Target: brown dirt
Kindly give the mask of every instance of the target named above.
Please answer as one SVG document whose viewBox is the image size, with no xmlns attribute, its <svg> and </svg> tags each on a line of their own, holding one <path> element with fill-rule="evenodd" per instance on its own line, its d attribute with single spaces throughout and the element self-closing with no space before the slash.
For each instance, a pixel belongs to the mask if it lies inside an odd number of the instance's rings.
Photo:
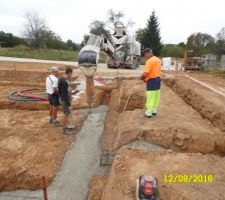
<svg viewBox="0 0 225 200">
<path fill-rule="evenodd" d="M 55 128 L 48 124 L 48 111 L 39 111 L 48 109 L 48 102 L 25 102 L 13 101 L 8 99 L 8 92 L 22 88 L 31 87 L 45 88 L 44 82 L 47 74 L 48 74 L 52 64 L 24 63 L 16 63 L 16 67 L 14 67 L 15 62 L 0 62 L 0 88 L 1 92 L 0 101 L 0 128 L 4 133 L 0 135 L 0 159 L 5 161 L 0 164 L 0 177 L 1 181 L 0 186 L 0 191 L 20 189 L 36 189 L 40 187 L 40 182 L 42 175 L 46 176 L 48 184 L 50 184 L 58 169 L 64 156 L 64 154 L 69 147 L 74 137 L 62 135 L 62 128 Z M 115 81 L 96 87 L 96 98 L 93 107 L 96 107 L 103 103 L 108 105 L 111 90 L 116 87 Z M 82 94 L 80 98 L 73 101 L 72 106 L 73 109 L 78 109 L 87 108 L 86 95 Z M 75 111 L 73 119 L 76 126 L 76 132 L 80 129 L 86 115 Z M 62 112 L 59 112 L 59 118 L 62 118 Z M 60 66 L 60 70 L 64 70 L 64 66 Z M 77 70 L 75 70 L 75 76 L 78 75 Z"/>
<path fill-rule="evenodd" d="M 91 189 L 88 194 L 88 200 L 98 200 L 102 199 L 102 192 L 104 188 L 106 183 L 107 183 L 107 177 L 105 176 L 93 176 L 89 184 L 89 186 Z"/>
<path fill-rule="evenodd" d="M 48 71 L 34 71 L 36 70 L 28 71 L 22 71 L 4 70 L 0 70 L 0 80 L 3 81 L 12 81 L 27 82 L 31 82 L 35 80 L 35 81 L 40 82 L 44 82 L 45 80 L 45 79 L 49 73 Z"/>
<path fill-rule="evenodd" d="M 39 71 L 48 71 L 50 70 L 52 66 L 58 66 L 60 71 L 63 71 L 66 66 L 70 66 L 69 65 L 59 64 L 55 64 L 53 60 L 53 63 L 48 63 L 30 62 L 24 62 L 6 61 L 0 61 L 0 70 L 4 70 L 2 69 L 9 70 L 31 70 L 35 69 Z"/>
<path fill-rule="evenodd" d="M 119 89 L 113 89 L 111 93 L 111 98 L 109 104 L 109 109 L 106 118 L 105 123 L 105 127 L 101 140 L 101 144 L 102 150 L 107 150 L 107 151 L 111 150 L 113 140 L 114 142 L 116 138 L 116 133 L 115 129 L 114 129 L 117 124 L 117 121 L 120 113 L 119 112 L 119 105 L 118 101 L 119 99 L 118 97 L 119 93 Z"/>
<path fill-rule="evenodd" d="M 101 139 L 102 150 L 110 151 L 117 150 L 124 145 L 136 140 L 143 140 L 149 143 L 153 143 L 183 153 L 176 153 L 170 150 L 165 152 L 147 152 L 129 147 L 121 148 L 113 164 L 109 177 L 101 176 L 94 176 L 90 184 L 89 200 L 100 200 L 134 199 L 135 179 L 140 175 L 146 172 L 150 172 L 159 178 L 161 198 L 166 200 L 183 199 L 225 199 L 224 192 L 225 187 L 224 182 L 225 174 L 223 168 L 225 159 L 214 155 L 201 155 L 209 153 L 223 155 L 225 151 L 225 120 L 224 116 L 225 110 L 224 99 L 208 90 L 186 79 L 183 75 L 188 74 L 202 81 L 209 83 L 221 91 L 225 91 L 225 83 L 224 79 L 200 73 L 170 73 L 175 76 L 175 81 L 170 79 L 165 80 L 166 85 L 162 83 L 162 97 L 158 116 L 150 120 L 142 119 L 145 102 L 145 85 L 139 80 L 135 83 L 136 77 L 140 75 L 143 70 L 109 70 L 103 67 L 99 67 L 97 73 L 100 77 L 104 76 L 115 77 L 119 75 L 127 78 L 121 83 L 123 78 L 118 78 L 118 85 L 114 80 L 109 84 L 96 87 L 96 100 L 93 107 L 103 104 L 109 104 L 109 111 L 107 115 L 105 130 Z M 7 99 L 8 91 L 25 87 L 43 87 L 45 78 L 53 64 L 10 62 L 0 62 L 0 90 L 2 91 L 0 99 L 0 129 L 4 131 L 0 135 L 0 160 L 4 160 L 0 165 L 0 191 L 19 189 L 35 189 L 40 187 L 41 176 L 46 176 L 48 184 L 52 181 L 63 158 L 65 152 L 68 148 L 74 137 L 62 135 L 62 128 L 55 128 L 46 123 L 48 119 L 47 111 L 27 111 L 31 110 L 43 110 L 48 108 L 47 102 L 14 102 Z M 215 181 L 211 183 L 164 183 L 164 174 L 213 174 Z M 81 98 L 74 101 L 72 107 L 74 109 L 87 108 L 86 97 L 82 93 Z M 73 119 L 78 126 L 75 131 L 79 130 L 86 116 L 85 114 L 75 111 Z M 132 89 L 132 94 L 125 112 L 121 112 L 123 108 Z M 79 74 L 79 69 L 74 69 L 75 79 Z M 66 65 L 57 64 L 62 72 Z M 58 118 L 62 117 L 61 111 Z M 83 80 L 79 75 L 78 79 Z M 116 89 L 120 84 L 120 89 Z M 174 93 L 169 87 L 175 91 Z"/>
<path fill-rule="evenodd" d="M 189 73 L 189 75 L 195 78 L 196 78 L 201 81 L 207 82 L 207 83 L 215 85 L 224 89 L 225 89 L 225 79 L 221 77 L 213 75 L 201 73 Z"/>
<path fill-rule="evenodd" d="M 142 118 L 144 111 L 142 110 L 126 111 L 119 114 L 113 111 L 109 112 L 106 125 L 106 128 L 103 135 L 102 142 L 107 150 L 117 149 L 122 146 L 136 140 L 142 140 L 168 148 L 183 152 L 217 153 L 221 154 L 225 154 L 225 134 L 211 124 L 209 120 L 204 120 L 199 113 L 185 103 L 179 96 L 162 83 L 162 93 L 161 102 L 159 110 L 159 115 L 150 120 L 146 120 Z M 143 87 L 144 86 L 140 84 L 134 92 L 133 96 L 137 90 L 139 95 L 138 102 L 142 98 L 144 99 L 145 93 L 140 93 Z M 132 85 L 133 85 L 133 80 L 126 83 Z M 129 108 L 133 108 L 132 105 L 136 105 L 136 103 L 132 103 Z M 115 120 L 110 120 L 116 116 L 118 117 Z"/>
<path fill-rule="evenodd" d="M 208 153 L 224 155 L 225 151 L 225 135 L 220 126 L 215 127 L 209 120 L 202 118 L 202 112 L 198 113 L 196 108 L 188 105 L 178 94 L 184 90 L 181 87 L 174 92 L 164 84 L 162 84 L 162 94 L 159 112 L 158 116 L 150 120 L 143 120 L 142 117 L 144 110 L 139 110 L 145 107 L 145 91 L 144 84 L 138 80 L 136 85 L 130 80 L 123 81 L 119 90 L 113 90 L 111 96 L 105 129 L 102 137 L 101 144 L 103 151 L 113 151 L 135 140 L 142 140 L 181 152 L 197 152 L 195 153 L 175 153 L 170 150 L 166 153 L 153 153 L 132 149 L 125 147 L 119 150 L 109 175 L 107 181 L 100 176 L 95 177 L 90 187 L 89 200 L 93 200 L 135 199 L 135 180 L 143 173 L 150 172 L 159 178 L 160 199 L 168 200 L 181 199 L 191 199 L 195 200 L 204 199 L 225 199 L 223 192 L 225 187 L 223 180 L 225 176 L 223 168 L 225 162 L 224 158 L 219 157 L 215 155 L 208 155 Z M 164 183 L 164 174 L 204 174 L 213 174 L 215 182 L 211 183 Z M 175 77 L 180 79 L 179 83 L 189 87 L 188 93 L 195 88 L 197 95 L 203 95 L 210 97 L 211 104 L 206 104 L 205 108 L 210 109 L 210 107 L 217 105 L 224 106 L 224 102 L 222 98 L 218 97 L 201 87 L 183 81 L 185 73 L 177 73 Z M 211 79 L 207 76 L 202 75 L 199 80 L 205 81 L 209 78 L 211 84 L 222 88 L 224 80 L 216 77 Z M 132 89 L 134 87 L 132 95 L 125 112 L 121 112 Z M 197 107 L 201 105 L 201 101 L 195 101 Z M 220 113 L 225 113 L 222 109 Z M 198 152 L 206 154 L 205 156 Z M 196 78 L 200 75 L 196 74 Z M 99 191 L 103 191 L 102 195 Z"/>
<path fill-rule="evenodd" d="M 46 110 L 49 108 L 49 104 L 47 101 L 35 102 L 23 102 L 11 100 L 8 99 L 8 91 L 9 91 L 8 87 L 6 87 L 0 86 L 0 90 L 2 87 L 3 95 L 4 96 L 0 97 L 0 109 L 13 109 L 30 110 Z M 88 108 L 88 104 L 86 102 L 86 95 L 85 93 L 81 95 L 80 98 L 72 101 L 72 109 L 83 109 Z M 95 100 L 93 104 L 92 103 L 92 107 L 97 107 L 102 103 L 105 93 L 105 91 L 104 90 L 96 89 L 95 94 Z M 11 87 L 12 91 L 13 91 L 17 89 L 19 88 L 15 86 L 13 86 Z"/>
<path fill-rule="evenodd" d="M 18 89 L 31 87 L 44 88 L 45 88 L 45 85 L 41 82 L 20 82 L 4 81 L 0 81 L 0 88 L 1 92 L 0 101 L 0 109 L 15 109 L 13 108 L 24 110 L 47 110 L 48 108 L 48 102 L 43 102 L 45 101 L 39 102 L 23 102 L 11 100 L 8 99 L 8 95 L 9 93 Z M 113 88 L 115 88 L 115 84 L 106 84 L 105 86 L 97 87 L 96 86 L 95 96 L 95 100 L 93 104 L 92 103 L 92 107 L 97 107 L 101 104 L 108 104 L 108 102 L 103 102 L 105 99 L 107 94 L 109 96 L 107 101 L 109 101 L 110 97 L 110 93 Z M 80 99 L 76 99 L 72 101 L 72 109 L 83 109 L 88 108 L 88 104 L 86 102 L 86 95 L 85 93 L 81 94 Z M 77 89 L 75 87 L 75 85 L 73 89 Z M 33 81 L 36 80 L 35 78 Z"/>
<path fill-rule="evenodd" d="M 61 74 L 63 74 L 63 72 L 66 66 L 70 66 L 69 65 L 59 64 L 49 63 L 45 63 L 25 62 L 18 62 L 4 61 L 0 61 L 0 81 L 24 82 L 38 82 L 42 83 L 44 82 L 46 77 L 49 73 L 52 66 L 58 66 Z M 76 70 L 74 70 L 74 75 L 75 77 L 78 73 L 78 67 L 74 66 L 72 67 Z"/>
<path fill-rule="evenodd" d="M 145 94 L 145 86 L 141 80 L 133 81 L 132 80 L 132 85 L 130 80 L 123 80 L 122 83 L 120 87 L 119 96 L 119 100 L 120 110 L 123 111 L 124 109 L 124 107 L 127 110 L 142 109 L 144 106 L 146 101 Z M 126 107 L 125 106 L 128 100 L 128 103 Z"/>
<path fill-rule="evenodd" d="M 72 108 L 75 109 L 83 109 L 88 108 L 88 105 L 86 99 L 86 94 L 84 93 L 82 94 L 81 94 L 80 98 L 75 100 L 73 100 L 72 104 Z M 103 100 L 105 92 L 105 91 L 100 89 L 96 89 L 95 91 L 95 95 L 94 102 L 92 105 L 92 107 L 96 107 L 100 105 Z"/>
<path fill-rule="evenodd" d="M 206 119 L 211 120 L 212 124 L 219 128 L 223 131 L 225 131 L 225 103 L 224 105 L 225 98 L 194 82 L 184 77 L 168 77 L 164 79 L 164 82 L 183 98 L 185 102 L 192 106 L 195 109 Z M 208 84 L 208 80 L 210 80 L 210 84 L 218 85 L 218 83 L 216 84 L 215 83 L 218 78 L 221 82 L 222 82 L 223 79 L 219 78 L 216 77 L 215 80 L 211 79 L 206 79 L 204 75 L 203 75 L 198 79 L 203 81 Z M 194 78 L 198 78 L 197 74 Z M 220 87 L 221 85 L 222 83 L 220 83 Z M 225 80 L 224 83 L 225 85 Z"/>
<path fill-rule="evenodd" d="M 36 189 L 40 187 L 40 181 L 42 176 L 46 176 L 48 184 L 51 182 L 64 156 L 65 152 L 74 138 L 73 136 L 64 136 L 62 133 L 62 128 L 56 128 L 48 124 L 48 113 L 45 111 L 33 111 L 11 110 L 0 110 L 0 127 L 1 131 L 0 138 L 0 160 L 5 161 L 0 163 L 0 177 L 1 181 L 0 186 L 0 191 L 20 189 L 20 188 L 27 189 Z M 85 113 L 79 112 L 73 113 L 74 122 L 76 126 L 76 131 L 80 130 L 82 123 L 86 117 Z M 63 118 L 61 112 L 59 118 Z"/>
<path fill-rule="evenodd" d="M 160 196 L 160 200 L 173 200 L 177 199 L 188 200 L 190 199 L 195 200 L 205 199 L 209 200 L 220 199 L 225 199 L 225 193 L 224 195 L 225 186 L 224 182 L 225 176 L 225 172 L 222 166 L 225 166 L 225 159 L 214 155 L 205 155 L 190 153 L 184 153 L 166 152 L 162 153 L 158 152 L 144 152 L 146 151 L 127 148 L 122 148 L 119 152 L 114 161 L 107 184 L 106 184 L 101 200 L 113 200 L 118 199 L 131 200 L 135 199 L 136 180 L 140 175 L 148 173 L 157 177 L 159 182 Z M 213 183 L 167 183 L 163 180 L 165 175 L 183 175 L 186 174 L 190 175 L 209 174 L 213 176 Z"/>
<path fill-rule="evenodd" d="M 0 109 L 12 109 L 31 110 L 47 110 L 48 108 L 48 102 L 23 102 L 11 100 L 8 99 L 8 96 L 9 92 L 14 91 L 18 89 L 20 89 L 24 87 L 34 87 L 43 88 L 44 86 L 40 84 L 32 85 L 34 84 L 30 83 L 27 85 L 20 83 L 22 84 L 17 85 L 17 83 L 11 83 L 3 82 L 5 83 L 0 83 L 1 96 L 0 97 Z"/>
</svg>

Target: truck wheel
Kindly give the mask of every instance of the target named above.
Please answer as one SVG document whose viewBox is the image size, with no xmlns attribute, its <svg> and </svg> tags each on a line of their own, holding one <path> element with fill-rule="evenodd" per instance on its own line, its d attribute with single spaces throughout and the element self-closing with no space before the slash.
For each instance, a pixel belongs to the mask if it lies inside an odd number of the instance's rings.
<svg viewBox="0 0 225 200">
<path fill-rule="evenodd" d="M 136 68 L 139 68 L 140 62 L 140 57 L 138 55 L 136 58 L 137 62 L 136 63 Z"/>
<path fill-rule="evenodd" d="M 137 68 L 138 62 L 137 58 L 136 56 L 133 60 L 133 62 L 131 66 L 131 70 L 132 68 L 133 70 Z"/>
</svg>

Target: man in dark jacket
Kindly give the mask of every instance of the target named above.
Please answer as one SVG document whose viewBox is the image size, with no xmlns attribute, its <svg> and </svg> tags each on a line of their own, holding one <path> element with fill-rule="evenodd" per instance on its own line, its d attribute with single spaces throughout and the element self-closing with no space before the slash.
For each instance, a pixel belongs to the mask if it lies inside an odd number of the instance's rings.
<svg viewBox="0 0 225 200">
<path fill-rule="evenodd" d="M 68 134 L 72 130 L 67 127 L 68 123 L 68 117 L 70 113 L 70 108 L 72 98 L 71 93 L 71 89 L 70 89 L 68 81 L 71 79 L 73 71 L 72 68 L 68 67 L 65 69 L 65 73 L 64 76 L 59 78 L 58 85 L 58 90 L 60 101 L 61 102 L 64 115 L 63 126 L 63 134 Z"/>
</svg>

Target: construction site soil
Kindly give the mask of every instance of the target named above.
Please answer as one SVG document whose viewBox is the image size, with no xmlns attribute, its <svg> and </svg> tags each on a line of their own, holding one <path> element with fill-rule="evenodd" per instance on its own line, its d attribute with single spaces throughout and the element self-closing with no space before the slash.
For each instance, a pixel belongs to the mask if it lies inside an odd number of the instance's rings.
<svg viewBox="0 0 225 200">
<path fill-rule="evenodd" d="M 18 189 L 39 189 L 41 186 L 41 179 L 44 175 L 47 181 L 47 185 L 50 185 L 64 157 L 65 153 L 69 148 L 73 140 L 76 139 L 75 135 L 81 128 L 83 123 L 87 117 L 87 113 L 82 111 L 74 111 L 70 120 L 75 126 L 74 134 L 69 136 L 62 135 L 62 128 L 58 128 L 54 127 L 48 123 L 48 102 L 43 101 L 37 102 L 29 102 L 10 100 L 8 96 L 10 92 L 23 88 L 27 88 L 32 87 L 41 89 L 45 87 L 45 78 L 48 75 L 53 64 L 33 63 L 7 62 L 0 62 L 0 127 L 1 131 L 0 138 L 0 159 L 5 161 L 0 163 L 0 191 L 12 191 Z M 109 84 L 105 84 L 104 80 L 96 86 L 95 95 L 95 100 L 91 107 L 97 107 L 101 104 L 108 104 L 111 88 L 115 88 L 115 84 L 110 79 Z M 72 100 L 72 110 L 78 110 L 88 108 L 86 101 L 85 86 L 81 90 L 77 92 L 81 93 Z M 71 82 L 72 89 L 76 90 L 79 84 L 83 84 L 85 78 L 79 77 L 80 75 L 75 66 L 73 80 L 77 80 L 77 83 Z M 60 74 L 62 75 L 66 65 L 58 65 L 60 70 Z M 62 121 L 62 112 L 59 112 L 58 120 Z"/>
<path fill-rule="evenodd" d="M 99 181 L 105 183 L 103 187 L 101 196 L 97 193 L 101 197 L 100 200 L 113 200 L 118 199 L 131 200 L 135 200 L 136 180 L 143 174 L 152 174 L 158 178 L 159 186 L 160 200 L 187 200 L 191 199 L 198 200 L 204 200 L 225 199 L 224 189 L 225 189 L 224 181 L 225 177 L 225 172 L 223 168 L 225 164 L 225 159 L 214 155 L 203 155 L 199 153 L 178 153 L 170 151 L 161 151 L 147 152 L 142 150 L 129 148 L 121 148 L 119 151 L 113 163 L 110 174 L 106 182 L 105 179 L 101 180 L 95 182 L 95 187 L 100 186 Z M 177 175 L 203 175 L 201 174 L 212 175 L 213 179 L 213 182 L 194 181 L 186 182 L 165 182 L 165 175 L 173 175 L 174 177 Z M 89 198 L 93 200 L 98 198 Z M 101 189 L 97 188 L 98 192 Z"/>
<path fill-rule="evenodd" d="M 188 79 L 185 75 L 190 75 L 200 80 L 221 91 L 225 89 L 225 80 L 221 78 L 199 73 L 176 73 L 168 74 L 164 73 L 162 78 L 161 101 L 158 115 L 150 119 L 143 119 L 145 103 L 145 86 L 142 81 L 132 80 L 124 80 L 119 88 L 112 91 L 105 128 L 101 142 L 103 151 L 114 155 L 117 151 L 110 173 L 107 177 L 94 177 L 91 183 L 91 189 L 89 193 L 89 199 L 93 200 L 135 199 L 136 181 L 141 174 L 148 174 L 157 176 L 159 180 L 160 199 L 170 200 L 179 199 L 224 199 L 223 189 L 225 189 L 224 178 L 225 174 L 224 170 L 225 140 L 225 127 L 224 118 L 225 110 L 224 97 Z M 214 183 L 165 183 L 164 176 L 169 174 L 175 175 L 186 174 L 211 174 L 214 178 Z M 134 148 L 122 147 L 136 140 L 144 141 L 150 144 L 155 144 L 170 150 L 163 153 L 158 153 Z M 130 98 L 127 104 L 129 95 Z"/>
<path fill-rule="evenodd" d="M 51 182 L 63 158 L 66 151 L 69 147 L 71 142 L 75 139 L 74 135 L 68 136 L 64 136 L 62 133 L 62 128 L 58 128 L 54 127 L 48 123 L 48 111 L 30 111 L 11 109 L 10 110 L 2 109 L 0 111 L 0 126 L 1 130 L 0 139 L 0 147 L 1 151 L 0 156 L 0 160 L 5 162 L 0 162 L 0 191 L 20 189 L 36 189 L 40 188 L 40 181 L 42 176 L 45 176 L 49 185 Z M 86 113 L 76 111 L 73 113 L 74 123 L 76 126 L 76 132 L 80 130 L 83 122 L 86 118 Z M 59 119 L 62 119 L 62 114 L 60 114 Z"/>
<path fill-rule="evenodd" d="M 102 151 L 112 158 L 110 163 L 104 164 L 112 164 L 110 172 L 103 176 L 98 174 L 94 175 L 89 185 L 90 189 L 88 195 L 88 200 L 104 200 L 135 199 L 136 180 L 142 173 L 157 176 L 159 183 L 160 199 L 168 200 L 181 199 L 191 199 L 195 200 L 206 199 L 225 199 L 224 193 L 225 187 L 224 181 L 225 175 L 224 167 L 225 163 L 225 110 L 224 97 L 190 80 L 186 75 L 190 76 L 199 80 L 222 92 L 225 92 L 225 79 L 201 73 L 188 73 L 184 72 L 174 73 L 162 73 L 161 101 L 158 115 L 150 119 L 143 119 L 145 104 L 145 84 L 136 77 L 140 75 L 141 70 L 135 70 L 130 74 L 123 71 L 117 73 L 101 67 L 97 72 L 97 76 L 103 77 L 96 85 L 94 108 L 102 104 L 108 105 L 108 111 L 105 123 L 105 127 L 100 143 Z M 8 100 L 8 91 L 25 87 L 44 87 L 44 81 L 52 64 L 47 64 L 42 66 L 30 64 L 16 64 L 16 70 L 13 62 L 2 62 L 0 66 L 0 88 L 1 92 L 0 99 L 0 159 L 5 161 L 0 163 L 0 190 L 31 189 L 36 189 L 40 187 L 40 177 L 45 176 L 49 185 L 50 184 L 60 165 L 65 153 L 74 139 L 74 135 L 70 136 L 62 136 L 62 128 L 55 128 L 48 124 L 47 102 L 17 102 Z M 164 181 L 165 175 L 179 175 L 182 174 L 199 174 L 212 175 L 213 183 L 197 183 L 193 182 L 187 183 L 169 183 Z M 72 105 L 74 122 L 77 126 L 76 131 L 82 128 L 82 124 L 88 115 L 78 109 L 88 108 L 85 91 L 80 91 L 79 95 L 74 98 Z M 73 89 L 79 89 L 85 79 L 79 75 L 79 70 L 75 68 L 74 77 L 78 82 L 72 84 Z M 129 145 L 136 141 L 141 141 L 139 146 L 143 146 L 142 141 L 147 145 L 156 145 L 163 148 L 159 150 L 150 148 L 144 149 Z M 62 118 L 61 111 L 58 119 Z M 63 66 L 59 69 L 63 71 Z M 111 155 L 115 156 L 114 160 Z"/>
</svg>

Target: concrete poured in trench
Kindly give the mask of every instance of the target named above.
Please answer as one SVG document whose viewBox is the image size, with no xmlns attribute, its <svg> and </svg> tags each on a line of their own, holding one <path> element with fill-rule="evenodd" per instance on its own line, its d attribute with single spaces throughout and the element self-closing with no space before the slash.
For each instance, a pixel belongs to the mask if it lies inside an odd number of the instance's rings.
<svg viewBox="0 0 225 200">
<path fill-rule="evenodd" d="M 101 136 L 104 129 L 104 121 L 107 111 L 107 106 L 101 106 L 91 111 L 93 112 L 89 114 L 87 119 L 84 123 L 81 131 L 77 134 L 76 139 L 71 145 L 64 158 L 62 165 L 48 190 L 48 196 L 49 200 L 85 200 L 87 197 L 89 181 L 91 177 L 95 172 L 99 171 L 100 163 L 100 158 L 101 150 L 99 142 Z M 4 192 L 0 193 L 0 200 L 26 200 L 43 199 L 42 191 L 17 190 L 12 192 Z"/>
</svg>

